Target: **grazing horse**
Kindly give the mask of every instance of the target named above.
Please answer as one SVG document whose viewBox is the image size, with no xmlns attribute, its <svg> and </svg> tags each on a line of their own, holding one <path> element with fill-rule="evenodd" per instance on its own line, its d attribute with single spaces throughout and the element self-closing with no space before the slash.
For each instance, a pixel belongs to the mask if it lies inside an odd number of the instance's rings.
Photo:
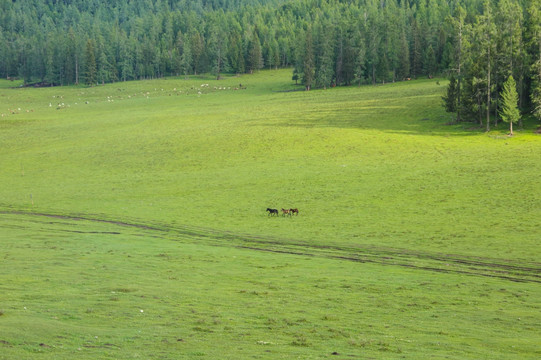
<svg viewBox="0 0 541 360">
<path fill-rule="evenodd" d="M 276 209 L 267 208 L 266 211 L 270 212 L 269 213 L 268 215 L 270 216 L 274 215 L 278 216 L 278 210 Z"/>
<path fill-rule="evenodd" d="M 291 208 L 293 209 L 289 209 L 291 215 L 295 214 L 297 217 L 299 213 L 298 208 L 293 208 L 295 209 Z"/>
<path fill-rule="evenodd" d="M 285 209 L 283 208 L 281 209 L 282 213 L 283 216 L 287 215 L 291 216 L 291 214 L 290 209 Z"/>
</svg>

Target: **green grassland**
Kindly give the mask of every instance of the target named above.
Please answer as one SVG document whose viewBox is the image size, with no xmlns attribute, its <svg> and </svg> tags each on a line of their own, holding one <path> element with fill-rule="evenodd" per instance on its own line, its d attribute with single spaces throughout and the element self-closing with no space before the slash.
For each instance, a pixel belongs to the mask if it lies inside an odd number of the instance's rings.
<svg viewBox="0 0 541 360">
<path fill-rule="evenodd" d="M 530 121 L 511 138 L 504 124 L 487 134 L 469 125 L 449 125 L 450 117 L 441 107 L 442 84 L 435 80 L 421 80 L 376 86 L 348 87 L 306 92 L 292 84 L 290 69 L 215 80 L 210 77 L 172 78 L 89 87 L 17 88 L 17 83 L 0 80 L 0 241 L 2 262 L 0 277 L 0 359 L 258 358 L 491 359 L 532 359 L 540 357 L 541 266 L 539 245 L 541 140 Z M 265 208 L 299 208 L 298 217 L 268 217 Z"/>
</svg>

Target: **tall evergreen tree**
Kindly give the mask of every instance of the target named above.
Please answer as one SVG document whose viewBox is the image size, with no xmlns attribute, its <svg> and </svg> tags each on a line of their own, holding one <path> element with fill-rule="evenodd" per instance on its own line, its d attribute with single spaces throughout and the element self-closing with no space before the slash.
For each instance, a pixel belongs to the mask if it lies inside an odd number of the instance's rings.
<svg viewBox="0 0 541 360">
<path fill-rule="evenodd" d="M 503 87 L 503 82 L 511 75 L 518 80 L 520 91 L 522 94 L 523 72 L 523 67 L 521 61 L 523 50 L 522 31 L 521 27 L 523 22 L 522 15 L 522 11 L 516 0 L 499 0 L 498 7 L 495 15 L 495 19 L 497 26 L 497 33 L 495 62 L 495 79 L 494 83 L 497 88 L 495 102 L 496 108 L 494 113 L 498 114 L 499 98 L 499 92 Z M 495 116 L 495 123 L 497 126 L 498 116 Z M 519 99 L 523 98 L 519 95 Z"/>
<path fill-rule="evenodd" d="M 204 40 L 201 34 L 197 31 L 193 31 L 190 38 L 190 46 L 192 57 L 193 73 L 197 75 L 204 68 L 203 59 L 203 53 L 205 49 Z"/>
<path fill-rule="evenodd" d="M 418 77 L 422 72 L 422 55 L 423 51 L 422 50 L 422 46 L 421 33 L 418 25 L 415 19 L 412 24 L 412 42 L 410 55 L 411 57 L 411 72 L 413 77 Z"/>
<path fill-rule="evenodd" d="M 432 45 L 429 45 L 425 53 L 425 62 L 424 60 L 425 67 L 425 71 L 428 75 L 430 78 L 434 76 L 437 70 L 436 55 Z"/>
<path fill-rule="evenodd" d="M 504 84 L 501 96 L 502 100 L 502 105 L 500 113 L 503 121 L 509 123 L 510 127 L 510 135 L 513 135 L 513 123 L 519 122 L 520 116 L 520 112 L 518 108 L 518 94 L 516 88 L 516 82 L 511 74 L 508 79 Z"/>
<path fill-rule="evenodd" d="M 442 97 L 446 111 L 451 113 L 455 113 L 457 111 L 458 107 L 458 94 L 457 81 L 455 77 L 451 76 L 449 84 L 447 88 L 446 94 Z"/>
<path fill-rule="evenodd" d="M 180 60 L 180 70 L 183 75 L 187 77 L 187 76 L 191 74 L 193 70 L 193 59 L 192 54 L 191 45 L 190 41 L 184 41 L 183 43 L 181 59 Z"/>
<path fill-rule="evenodd" d="M 474 34 L 476 37 L 477 44 L 480 57 L 479 61 L 483 64 L 484 77 L 486 80 L 486 100 L 485 104 L 486 110 L 486 131 L 490 131 L 490 116 L 492 93 L 492 80 L 496 41 L 496 28 L 492 11 L 492 6 L 490 0 L 485 0 L 483 7 L 483 14 L 478 16 L 474 29 Z"/>
<path fill-rule="evenodd" d="M 97 80 L 97 69 L 95 49 L 94 41 L 92 39 L 88 39 L 86 44 L 85 55 L 85 80 L 86 84 L 92 86 L 96 84 Z"/>
<path fill-rule="evenodd" d="M 317 42 L 317 48 L 315 79 L 316 86 L 325 88 L 330 87 L 334 73 L 333 69 L 334 65 L 333 60 L 333 54 L 332 33 L 330 24 L 320 24 L 316 28 L 318 41 Z"/>
<path fill-rule="evenodd" d="M 462 100 L 461 102 L 462 89 L 464 54 L 465 43 L 464 34 L 466 13 L 463 7 L 462 8 L 459 4 L 456 9 L 453 17 L 448 16 L 448 21 L 450 21 L 453 32 L 453 36 L 452 36 L 454 44 L 452 54 L 451 66 L 454 67 L 450 70 L 456 73 L 457 83 L 457 87 L 456 91 L 457 97 L 456 122 L 461 122 L 461 116 Z"/>
<path fill-rule="evenodd" d="M 271 51 L 272 49 L 272 54 L 269 58 L 269 68 L 275 67 L 273 68 L 277 69 L 279 67 L 280 63 L 280 55 L 278 42 L 274 37 L 269 44 Z"/>
<path fill-rule="evenodd" d="M 400 40 L 399 57 L 399 63 L 397 71 L 397 75 L 399 79 L 403 80 L 410 77 L 410 58 L 409 45 L 406 36 L 405 30 L 403 30 L 401 34 Z"/>
<path fill-rule="evenodd" d="M 528 26 L 527 33 L 531 56 L 533 63 L 531 66 L 531 92 L 530 96 L 532 104 L 532 112 L 536 119 L 541 122 L 541 0 L 531 0 L 528 9 Z"/>
<path fill-rule="evenodd" d="M 212 60 L 212 72 L 216 75 L 217 79 L 220 79 L 220 74 L 228 69 L 227 58 L 227 53 L 228 53 L 225 33 L 221 33 L 220 24 L 215 24 L 211 33 L 209 40 L 209 45 L 210 57 Z"/>
<path fill-rule="evenodd" d="M 252 38 L 249 44 L 248 51 L 248 59 L 247 63 L 249 72 L 252 73 L 264 67 L 260 40 L 256 32 L 254 31 Z"/>
<path fill-rule="evenodd" d="M 366 65 L 366 48 L 365 41 L 364 37 L 360 31 L 357 31 L 355 38 L 356 47 L 355 56 L 355 64 L 354 62 L 355 70 L 354 75 L 356 80 L 360 86 L 364 78 L 364 73 Z"/>
<path fill-rule="evenodd" d="M 315 76 L 314 51 L 313 44 L 312 29 L 308 28 L 306 32 L 305 42 L 304 46 L 303 67 L 303 82 L 307 91 L 311 89 Z"/>
</svg>

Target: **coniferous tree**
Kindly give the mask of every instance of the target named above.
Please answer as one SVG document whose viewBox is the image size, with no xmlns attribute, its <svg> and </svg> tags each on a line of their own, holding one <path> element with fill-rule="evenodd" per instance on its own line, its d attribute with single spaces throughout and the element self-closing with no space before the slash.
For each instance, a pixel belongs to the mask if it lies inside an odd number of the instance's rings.
<svg viewBox="0 0 541 360">
<path fill-rule="evenodd" d="M 96 84 L 97 80 L 97 70 L 95 50 L 94 42 L 92 39 L 88 39 L 86 44 L 85 57 L 85 80 L 86 84 L 92 86 Z"/>
<path fill-rule="evenodd" d="M 343 59 L 342 74 L 342 78 L 345 85 L 350 85 L 355 77 L 355 73 L 356 55 L 357 57 L 354 39 L 351 35 L 349 30 L 347 34 L 344 44 Z"/>
<path fill-rule="evenodd" d="M 454 44 L 452 47 L 451 66 L 454 67 L 450 70 L 456 74 L 457 82 L 457 91 L 456 89 L 457 98 L 456 121 L 457 123 L 461 121 L 461 116 L 462 100 L 461 102 L 462 89 L 464 54 L 464 49 L 467 44 L 464 38 L 465 20 L 466 12 L 459 4 L 455 11 L 454 17 L 448 17 L 453 30 L 453 39 Z"/>
<path fill-rule="evenodd" d="M 237 30 L 230 34 L 230 41 L 228 51 L 228 60 L 232 70 L 236 73 L 240 74 L 245 72 L 245 64 L 243 50 L 242 39 L 240 34 Z"/>
<path fill-rule="evenodd" d="M 135 75 L 134 72 L 134 64 L 133 51 L 132 42 L 124 32 L 120 37 L 119 46 L 119 51 L 120 65 L 119 63 L 120 71 L 120 80 L 125 81 L 133 79 Z"/>
<path fill-rule="evenodd" d="M 315 75 L 314 57 L 314 53 L 312 33 L 312 29 L 308 28 L 305 35 L 304 53 L 303 60 L 303 84 L 305 85 L 305 89 L 308 91 L 310 90 L 314 81 Z"/>
<path fill-rule="evenodd" d="M 386 30 L 385 39 L 386 49 L 385 49 L 392 81 L 394 83 L 397 79 L 397 75 L 400 64 L 399 55 L 400 57 L 400 46 L 401 28 L 400 9 L 395 1 L 391 1 L 383 8 Z"/>
<path fill-rule="evenodd" d="M 276 69 L 279 67 L 280 63 L 280 57 L 279 46 L 277 40 L 273 38 L 269 46 L 272 51 L 272 55 L 269 60 L 270 61 L 269 65 L 269 69 L 270 68 L 274 67 Z"/>
<path fill-rule="evenodd" d="M 254 31 L 252 38 L 249 44 L 248 51 L 248 59 L 247 63 L 249 72 L 252 73 L 264 67 L 260 40 L 256 32 Z"/>
<path fill-rule="evenodd" d="M 184 43 L 184 37 L 181 31 L 179 30 L 176 37 L 175 44 L 171 52 L 171 70 L 177 77 L 182 71 L 182 59 Z"/>
<path fill-rule="evenodd" d="M 324 89 L 330 86 L 331 84 L 334 72 L 333 69 L 333 55 L 332 32 L 329 24 L 321 24 L 317 26 L 318 45 L 316 61 L 315 82 L 317 87 L 323 87 Z"/>
<path fill-rule="evenodd" d="M 501 96 L 502 100 L 502 105 L 500 113 L 503 121 L 509 123 L 510 127 L 510 135 L 513 135 L 513 123 L 519 122 L 520 116 L 520 112 L 518 108 L 518 94 L 516 88 L 516 82 L 511 74 L 508 79 L 504 84 Z"/>
<path fill-rule="evenodd" d="M 360 86 L 364 78 L 364 74 L 366 59 L 366 50 L 365 41 L 363 36 L 359 30 L 355 37 L 356 46 L 355 57 L 355 64 L 354 62 L 355 70 L 354 75 L 356 80 Z"/>
<path fill-rule="evenodd" d="M 42 81 L 48 84 L 53 85 L 55 84 L 54 63 L 54 45 L 52 40 L 48 40 L 44 45 L 44 75 Z"/>
<path fill-rule="evenodd" d="M 532 104 L 532 112 L 536 119 L 541 122 L 541 0 L 531 0 L 530 5 L 527 10 L 529 18 L 527 33 L 531 56 L 533 63 L 531 66 L 531 90 L 530 97 Z"/>
<path fill-rule="evenodd" d="M 399 63 L 397 71 L 399 79 L 404 80 L 407 78 L 410 78 L 410 57 L 409 46 L 404 29 L 401 34 L 400 42 L 399 55 Z"/>
<path fill-rule="evenodd" d="M 209 40 L 210 57 L 212 60 L 212 71 L 219 81 L 220 78 L 220 73 L 228 69 L 227 58 L 227 49 L 226 38 L 225 34 L 220 29 L 219 25 L 215 25 L 214 29 L 211 33 Z"/>
<path fill-rule="evenodd" d="M 64 79 L 67 84 L 72 84 L 77 83 L 78 79 L 76 79 L 76 70 L 78 65 L 76 64 L 77 52 L 75 34 L 73 28 L 68 29 L 68 35 L 65 39 L 64 46 L 65 46 L 64 51 Z"/>
<path fill-rule="evenodd" d="M 458 94 L 457 81 L 455 77 L 451 76 L 449 84 L 447 88 L 446 94 L 442 97 L 446 111 L 451 113 L 455 113 L 457 111 L 458 107 Z"/>
<path fill-rule="evenodd" d="M 532 113 L 537 120 L 541 122 L 541 62 L 537 62 L 533 68 L 533 77 L 531 93 L 531 99 L 533 110 L 532 108 Z"/>
<path fill-rule="evenodd" d="M 492 6 L 489 0 L 485 0 L 483 7 L 483 14 L 478 16 L 476 20 L 476 23 L 473 29 L 477 50 L 479 56 L 478 60 L 481 67 L 479 68 L 482 72 L 481 77 L 485 79 L 486 87 L 485 91 L 486 99 L 485 103 L 486 115 L 486 131 L 490 131 L 490 116 L 492 93 L 492 79 L 494 62 L 496 39 L 496 27 L 494 21 L 492 10 Z"/>
<path fill-rule="evenodd" d="M 191 43 L 188 41 L 184 41 L 183 44 L 182 51 L 182 55 L 180 61 L 180 70 L 183 75 L 187 77 L 187 76 L 191 74 L 193 69 L 193 60 L 191 47 Z"/>
<path fill-rule="evenodd" d="M 428 75 L 430 78 L 434 76 L 437 70 L 436 55 L 432 45 L 429 45 L 426 51 L 425 55 L 425 59 L 424 63 L 426 68 L 425 71 Z"/>
<path fill-rule="evenodd" d="M 190 41 L 190 46 L 192 57 L 193 72 L 196 76 L 203 68 L 203 61 L 204 43 L 204 39 L 198 31 L 194 31 L 191 35 Z"/>
<path fill-rule="evenodd" d="M 422 47 L 421 34 L 416 20 L 414 20 L 412 26 L 412 37 L 411 54 L 410 52 L 411 58 L 411 73 L 414 78 L 418 77 L 422 72 Z"/>
<path fill-rule="evenodd" d="M 343 82 L 343 78 L 344 56 L 344 39 L 343 28 L 337 27 L 336 31 L 335 48 L 335 57 L 334 66 L 335 64 L 334 75 L 336 84 L 341 85 Z"/>
<path fill-rule="evenodd" d="M 381 38 L 379 31 L 379 20 L 377 17 L 376 13 L 371 13 L 372 17 L 368 19 L 370 20 L 365 24 L 365 28 L 370 29 L 368 33 L 367 40 L 367 51 L 368 49 L 367 58 L 368 71 L 370 72 L 370 76 L 372 84 L 376 84 L 377 65 L 380 61 L 379 57 L 380 53 L 379 53 Z"/>
<path fill-rule="evenodd" d="M 68 83 L 72 81 L 76 84 L 80 83 L 79 82 L 79 58 L 77 46 L 77 41 L 75 33 L 73 29 L 74 28 L 70 28 L 68 32 L 68 37 L 66 57 L 66 63 L 67 75 Z"/>
<path fill-rule="evenodd" d="M 495 21 L 497 25 L 496 53 L 494 58 L 495 70 L 494 72 L 495 78 L 494 82 L 497 89 L 495 96 L 495 113 L 498 115 L 499 95 L 503 87 L 503 83 L 511 74 L 522 84 L 523 75 L 522 66 L 520 66 L 520 55 L 523 51 L 521 25 L 523 21 L 522 16 L 522 11 L 516 0 L 502 0 L 498 3 L 498 7 L 495 16 Z M 498 116 L 495 117 L 495 124 L 497 126 Z"/>
</svg>

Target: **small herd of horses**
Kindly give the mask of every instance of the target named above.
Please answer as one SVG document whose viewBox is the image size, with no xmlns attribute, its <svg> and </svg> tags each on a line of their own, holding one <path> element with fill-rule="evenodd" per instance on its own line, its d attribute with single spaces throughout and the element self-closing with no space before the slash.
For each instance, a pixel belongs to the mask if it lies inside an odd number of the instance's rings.
<svg viewBox="0 0 541 360">
<path fill-rule="evenodd" d="M 292 216 L 293 214 L 297 215 L 299 214 L 299 210 L 297 208 L 293 208 L 287 209 L 281 208 L 282 216 L 287 216 L 285 215 Z M 280 214 L 279 213 L 278 209 L 274 209 L 268 208 L 265 210 L 269 213 L 268 216 L 274 216 L 274 215 L 278 216 Z"/>
</svg>

